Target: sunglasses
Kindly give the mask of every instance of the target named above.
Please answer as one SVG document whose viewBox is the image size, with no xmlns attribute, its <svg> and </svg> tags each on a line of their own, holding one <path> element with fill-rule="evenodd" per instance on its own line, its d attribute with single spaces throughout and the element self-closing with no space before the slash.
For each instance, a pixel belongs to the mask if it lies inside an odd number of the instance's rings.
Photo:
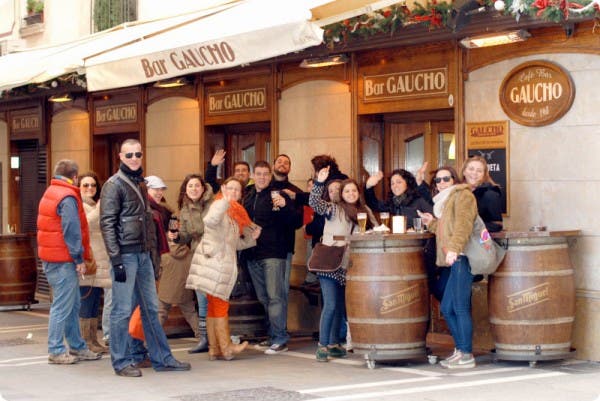
<svg viewBox="0 0 600 401">
<path fill-rule="evenodd" d="M 435 183 L 438 184 L 442 182 L 442 181 L 447 182 L 451 182 L 449 181 L 453 178 L 450 176 L 446 176 L 442 177 L 436 177 L 434 180 Z"/>
<path fill-rule="evenodd" d="M 81 185 L 82 187 L 87 188 L 95 188 L 98 186 L 94 183 L 85 183 Z"/>
<path fill-rule="evenodd" d="M 125 158 L 130 159 L 135 155 L 135 157 L 139 159 L 142 158 L 143 154 L 142 152 L 129 152 L 124 154 Z"/>
</svg>

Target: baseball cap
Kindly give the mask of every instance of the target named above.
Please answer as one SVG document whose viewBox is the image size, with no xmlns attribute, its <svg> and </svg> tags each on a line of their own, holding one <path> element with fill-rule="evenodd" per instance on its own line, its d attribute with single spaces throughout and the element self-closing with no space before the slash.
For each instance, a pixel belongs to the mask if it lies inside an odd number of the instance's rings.
<svg viewBox="0 0 600 401">
<path fill-rule="evenodd" d="M 163 180 L 157 176 L 147 176 L 145 179 L 147 187 L 149 188 L 156 189 L 167 189 L 167 187 Z"/>
</svg>

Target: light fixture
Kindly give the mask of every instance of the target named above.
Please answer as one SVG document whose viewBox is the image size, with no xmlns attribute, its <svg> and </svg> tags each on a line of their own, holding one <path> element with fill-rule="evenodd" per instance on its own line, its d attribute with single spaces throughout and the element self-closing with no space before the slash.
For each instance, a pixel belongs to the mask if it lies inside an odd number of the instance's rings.
<svg viewBox="0 0 600 401">
<path fill-rule="evenodd" d="M 304 59 L 299 66 L 303 68 L 315 68 L 331 66 L 343 64 L 347 63 L 350 59 L 344 54 L 337 54 L 339 55 L 334 55 Z"/>
<path fill-rule="evenodd" d="M 69 102 L 73 100 L 72 96 L 68 93 L 66 93 L 62 94 L 52 95 L 48 100 L 48 101 L 56 103 L 60 103 Z"/>
<path fill-rule="evenodd" d="M 171 88 L 184 86 L 189 84 L 188 80 L 184 77 L 178 77 L 180 78 L 176 78 L 167 80 L 163 80 L 155 82 L 153 86 L 159 88 Z"/>
<path fill-rule="evenodd" d="M 525 41 L 532 35 L 527 31 L 522 29 L 521 30 L 511 31 L 473 37 L 468 37 L 461 40 L 460 43 L 463 47 L 471 49 L 472 48 L 477 48 L 501 45 Z"/>
</svg>

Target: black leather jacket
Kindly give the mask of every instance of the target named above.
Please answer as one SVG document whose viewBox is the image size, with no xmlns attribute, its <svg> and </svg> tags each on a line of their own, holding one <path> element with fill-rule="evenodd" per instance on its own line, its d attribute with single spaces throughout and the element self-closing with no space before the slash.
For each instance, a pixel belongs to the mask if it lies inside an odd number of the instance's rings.
<svg viewBox="0 0 600 401">
<path fill-rule="evenodd" d="M 121 254 L 146 252 L 151 250 L 156 241 L 153 221 L 147 205 L 147 193 L 138 185 L 125 176 L 121 171 L 109 178 L 102 188 L 100 207 L 100 227 L 108 255 L 113 266 L 122 264 Z M 139 193 L 132 188 L 125 180 L 139 189 Z"/>
</svg>

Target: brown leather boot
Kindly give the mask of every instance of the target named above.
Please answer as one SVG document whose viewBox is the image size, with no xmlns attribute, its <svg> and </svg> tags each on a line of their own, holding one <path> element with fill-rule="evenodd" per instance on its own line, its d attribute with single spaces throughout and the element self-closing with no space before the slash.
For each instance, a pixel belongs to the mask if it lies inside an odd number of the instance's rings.
<svg viewBox="0 0 600 401">
<path fill-rule="evenodd" d="M 91 318 L 90 321 L 89 326 L 89 330 L 90 334 L 89 335 L 94 349 L 98 350 L 93 352 L 105 353 L 109 352 L 109 348 L 99 342 L 97 336 L 98 318 Z M 88 345 L 89 347 L 89 342 Z"/>
<path fill-rule="evenodd" d="M 223 359 L 228 360 L 232 360 L 236 354 L 238 354 L 244 350 L 245 350 L 248 345 L 247 340 L 240 344 L 236 345 L 231 342 L 229 325 L 229 321 L 228 317 L 223 317 L 221 318 L 214 318 L 216 330 L 217 337 L 221 351 L 223 355 Z"/>
<path fill-rule="evenodd" d="M 213 361 L 217 359 L 222 356 L 222 354 L 219 345 L 215 328 L 215 321 L 214 323 L 215 318 L 207 317 L 206 320 L 206 328 L 208 340 L 208 350 L 209 360 Z"/>
<path fill-rule="evenodd" d="M 101 351 L 97 349 L 98 348 L 94 346 L 90 333 L 90 327 L 91 319 L 89 318 L 79 318 L 81 336 L 85 341 L 89 350 L 95 353 L 100 353 Z"/>
</svg>

